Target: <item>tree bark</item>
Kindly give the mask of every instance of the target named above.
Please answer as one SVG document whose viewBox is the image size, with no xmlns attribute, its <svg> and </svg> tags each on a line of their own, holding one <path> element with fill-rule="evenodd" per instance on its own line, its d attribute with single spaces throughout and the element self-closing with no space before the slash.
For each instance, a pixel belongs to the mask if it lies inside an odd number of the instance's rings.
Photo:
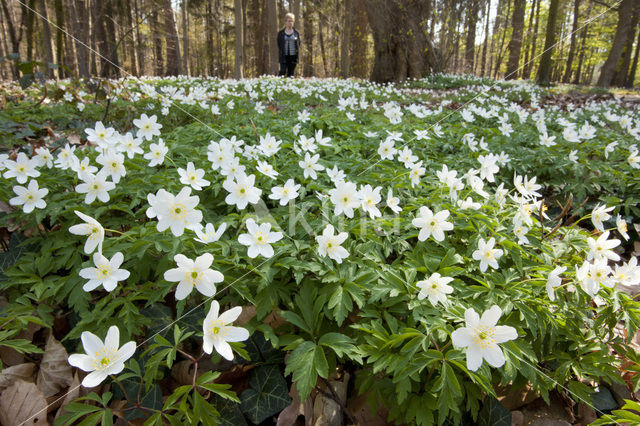
<svg viewBox="0 0 640 426">
<path fill-rule="evenodd" d="M 214 51 L 215 47 L 214 40 L 214 18 L 212 0 L 207 0 L 206 26 L 207 38 L 206 48 L 208 55 L 208 72 L 210 76 L 215 75 L 215 68 Z"/>
<path fill-rule="evenodd" d="M 626 80 L 625 87 L 629 88 L 633 88 L 639 58 L 640 48 L 640 30 L 638 36 L 636 43 L 636 47 L 632 66 Z"/>
<path fill-rule="evenodd" d="M 179 40 L 177 32 L 171 0 L 164 0 L 163 6 L 164 12 L 164 18 L 166 41 L 166 59 L 167 57 L 166 72 L 167 75 L 176 76 L 182 73 L 180 49 Z"/>
<path fill-rule="evenodd" d="M 377 82 L 401 81 L 411 77 L 419 78 L 428 67 L 432 69 L 441 69 L 443 63 L 436 63 L 436 55 L 430 57 L 424 54 L 424 47 L 427 46 L 427 50 L 435 54 L 431 41 L 427 36 L 422 24 L 429 15 L 430 7 L 430 2 L 415 0 L 365 0 L 367 14 L 373 33 L 375 57 L 371 80 Z M 399 22 L 403 23 L 402 28 L 397 27 Z"/>
<path fill-rule="evenodd" d="M 183 0 L 182 5 L 182 35 L 183 39 L 182 62 L 182 72 L 186 75 L 190 75 L 189 62 L 189 44 L 188 25 L 189 21 L 188 8 L 188 0 Z"/>
<path fill-rule="evenodd" d="M 313 25 L 314 21 L 313 14 L 313 8 L 308 0 L 304 2 L 303 21 L 303 35 L 301 36 L 304 43 L 303 70 L 303 75 L 306 77 L 310 77 L 314 75 L 314 46 L 313 42 L 314 34 L 314 29 Z"/>
<path fill-rule="evenodd" d="M 513 79 L 517 78 L 519 66 L 519 60 L 521 52 L 525 10 L 525 0 L 514 0 L 514 9 L 512 17 L 512 35 L 508 46 L 509 56 L 505 78 L 508 79 Z"/>
<path fill-rule="evenodd" d="M 562 80 L 563 83 L 568 83 L 571 79 L 573 60 L 574 60 L 578 34 L 577 33 L 579 22 L 579 12 L 580 0 L 574 0 L 574 6 L 573 19 L 570 42 L 569 52 L 567 60 L 564 74 Z"/>
<path fill-rule="evenodd" d="M 244 66 L 243 49 L 244 27 L 242 8 L 242 0 L 234 0 L 235 35 L 235 53 L 234 74 L 234 78 L 239 79 L 244 78 Z"/>
<path fill-rule="evenodd" d="M 27 11 L 26 32 L 26 39 L 27 45 L 26 52 L 27 56 L 27 61 L 32 61 L 34 58 L 33 52 L 34 42 L 34 33 L 35 15 L 33 11 L 35 8 L 35 0 L 29 0 L 28 5 Z"/>
<path fill-rule="evenodd" d="M 268 48 L 268 70 L 270 74 L 277 75 L 279 70 L 279 62 L 277 40 L 278 25 L 277 6 L 276 0 L 266 0 L 266 37 Z"/>
<path fill-rule="evenodd" d="M 43 42 L 45 45 L 46 60 L 48 64 L 52 64 L 56 63 L 52 42 L 47 9 L 46 5 L 44 0 L 40 0 L 39 3 L 40 8 L 40 12 L 42 16 L 43 34 Z M 56 78 L 56 74 L 54 69 L 47 67 L 47 71 L 46 74 L 51 78 Z"/>
<path fill-rule="evenodd" d="M 353 0 L 345 0 L 344 2 L 343 23 L 342 28 L 341 51 L 341 75 L 344 79 L 351 75 L 351 60 L 352 54 L 350 50 L 352 45 L 353 33 L 353 25 L 354 17 Z"/>
<path fill-rule="evenodd" d="M 56 44 L 56 55 L 57 61 L 59 65 L 63 63 L 64 53 L 65 35 L 64 31 L 56 30 L 56 38 L 55 36 Z M 63 10 L 62 0 L 54 0 L 55 23 L 58 28 L 65 28 L 65 24 Z M 66 74 L 62 68 L 58 68 L 58 73 L 61 78 L 65 77 Z"/>
<path fill-rule="evenodd" d="M 489 42 L 489 21 L 491 6 L 491 0 L 487 0 L 487 5 L 485 13 L 485 39 L 483 43 L 481 58 L 481 62 L 480 75 L 483 76 L 485 75 L 485 69 L 487 61 L 487 53 Z"/>
<path fill-rule="evenodd" d="M 351 40 L 351 50 L 352 54 L 351 67 L 351 75 L 360 78 L 366 78 L 368 74 L 368 62 L 367 58 L 368 42 L 368 20 L 364 4 L 364 0 L 352 0 L 353 8 L 352 17 L 353 15 L 354 25 L 352 29 Z"/>
<path fill-rule="evenodd" d="M 633 8 L 634 0 L 622 0 L 618 7 L 618 22 L 613 42 L 607 59 L 601 69 L 600 75 L 597 82 L 597 86 L 602 87 L 609 87 L 612 81 L 616 66 L 621 56 L 625 41 L 630 30 L 631 24 L 629 17 L 631 16 Z"/>
<path fill-rule="evenodd" d="M 532 38 L 529 51 L 529 57 L 525 62 L 522 75 L 523 79 L 529 79 L 535 62 L 536 56 L 539 23 L 540 7 L 541 0 L 534 0 L 535 14 L 535 20 L 532 32 Z"/>
<path fill-rule="evenodd" d="M 494 79 L 497 78 L 498 73 L 502 64 L 502 62 L 504 51 L 504 45 L 506 38 L 507 29 L 506 28 L 507 19 L 511 10 L 511 0 L 507 0 L 507 6 L 505 14 L 501 18 L 501 26 L 504 27 L 500 39 L 500 44 L 498 48 L 497 57 L 494 71 L 493 75 Z"/>
<path fill-rule="evenodd" d="M 467 10 L 467 23 L 465 47 L 465 73 L 472 73 L 474 68 L 475 45 L 476 27 L 478 18 L 479 4 L 479 0 L 469 0 L 469 6 Z"/>
<path fill-rule="evenodd" d="M 553 52 L 553 47 L 555 43 L 556 24 L 559 4 L 559 0 L 551 0 L 549 8 L 549 15 L 548 15 L 544 48 L 539 67 L 537 77 L 538 84 L 545 85 L 549 85 L 551 73 L 551 60 Z"/>
<path fill-rule="evenodd" d="M 631 19 L 630 29 L 628 32 L 624 47 L 619 61 L 612 79 L 612 83 L 614 86 L 621 87 L 625 86 L 631 62 L 631 57 L 633 49 L 633 45 L 635 40 L 635 34 L 640 12 L 640 3 L 636 3 L 633 12 Z"/>
</svg>

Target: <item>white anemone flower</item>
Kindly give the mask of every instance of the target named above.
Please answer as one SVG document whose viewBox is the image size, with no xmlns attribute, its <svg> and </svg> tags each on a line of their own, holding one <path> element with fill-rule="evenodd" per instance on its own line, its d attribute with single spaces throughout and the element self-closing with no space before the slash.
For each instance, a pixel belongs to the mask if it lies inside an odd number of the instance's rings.
<svg viewBox="0 0 640 426">
<path fill-rule="evenodd" d="M 299 196 L 298 190 L 301 188 L 301 184 L 295 184 L 294 179 L 288 179 L 284 186 L 281 187 L 277 186 L 271 188 L 271 193 L 268 198 L 275 200 L 279 200 L 280 205 L 283 206 L 295 199 Z"/>
<path fill-rule="evenodd" d="M 274 254 L 274 250 L 271 244 L 281 240 L 284 235 L 280 232 L 271 232 L 271 223 L 264 223 L 258 226 L 252 218 L 249 218 L 246 223 L 249 233 L 242 234 L 238 237 L 238 241 L 243 245 L 248 246 L 248 250 L 247 254 L 250 258 L 254 258 L 260 255 L 266 258 L 271 258 Z"/>
<path fill-rule="evenodd" d="M 453 288 L 448 285 L 455 278 L 447 277 L 443 277 L 438 273 L 434 273 L 425 280 L 419 281 L 415 284 L 420 290 L 417 299 L 422 300 L 427 297 L 434 307 L 439 302 L 445 306 L 447 302 L 447 295 L 453 293 Z"/>
<path fill-rule="evenodd" d="M 22 205 L 22 209 L 24 213 L 31 213 L 35 208 L 42 209 L 46 207 L 46 203 L 43 198 L 49 192 L 47 188 L 39 188 L 38 182 L 35 180 L 31 180 L 26 188 L 22 186 L 17 185 L 13 187 L 13 190 L 17 196 L 9 200 L 9 204 L 15 206 Z"/>
<path fill-rule="evenodd" d="M 174 259 L 178 267 L 168 270 L 164 274 L 164 280 L 172 282 L 179 282 L 175 294 L 176 300 L 183 300 L 191 293 L 194 287 L 202 294 L 207 297 L 213 296 L 216 292 L 215 284 L 223 281 L 224 277 L 223 274 L 210 268 L 213 261 L 213 257 L 210 253 L 206 253 L 192 260 L 181 254 L 174 255 Z"/>
<path fill-rule="evenodd" d="M 186 170 L 179 167 L 177 170 L 180 177 L 180 182 L 184 185 L 190 185 L 193 189 L 198 191 L 210 185 L 210 181 L 204 179 L 205 170 L 201 169 L 196 169 L 193 162 L 188 162 Z"/>
<path fill-rule="evenodd" d="M 338 181 L 335 188 L 329 191 L 330 200 L 334 205 L 334 216 L 343 213 L 349 218 L 353 218 L 354 211 L 360 204 L 360 194 L 355 183 L 350 182 Z"/>
<path fill-rule="evenodd" d="M 175 196 L 163 189 L 158 190 L 157 194 L 148 194 L 147 199 L 150 206 L 145 213 L 150 218 L 158 217 L 157 231 L 162 232 L 169 228 L 174 236 L 181 236 L 184 232 L 185 228 L 193 230 L 199 226 L 202 219 L 202 212 L 195 209 L 199 202 L 199 196 L 191 196 L 191 187 L 183 187 L 181 191 Z"/>
<path fill-rule="evenodd" d="M 319 245 L 318 250 L 319 255 L 323 257 L 328 256 L 340 264 L 343 260 L 349 256 L 349 252 L 340 245 L 348 238 L 348 232 L 341 232 L 336 235 L 334 233 L 334 227 L 329 223 L 324 229 L 322 235 L 315 236 L 315 238 Z"/>
<path fill-rule="evenodd" d="M 200 226 L 195 228 L 194 230 L 197 236 L 194 240 L 205 244 L 211 243 L 219 240 L 226 229 L 227 224 L 223 222 L 219 226 L 217 231 L 212 223 L 207 223 L 205 227 Z"/>
<path fill-rule="evenodd" d="M 236 205 L 238 209 L 243 210 L 249 204 L 257 204 L 262 193 L 262 190 L 254 186 L 255 180 L 255 174 L 247 175 L 243 173 L 235 178 L 227 178 L 223 183 L 223 188 L 230 193 L 225 197 L 225 202 L 229 205 Z"/>
<path fill-rule="evenodd" d="M 498 368 L 504 365 L 505 361 L 504 355 L 498 344 L 513 340 L 515 340 L 518 336 L 516 329 L 509 326 L 497 326 L 497 322 L 502 314 L 501 310 L 497 305 L 493 305 L 492 307 L 483 313 L 481 318 L 474 309 L 470 308 L 465 311 L 465 320 L 466 326 L 455 330 L 452 334 L 452 342 L 455 347 L 462 348 L 466 348 L 467 368 L 471 371 L 477 371 L 485 360 L 493 367 Z"/>
<path fill-rule="evenodd" d="M 420 229 L 418 237 L 419 241 L 424 241 L 431 236 L 438 242 L 443 241 L 445 237 L 444 231 L 449 231 L 453 229 L 453 223 L 445 221 L 451 213 L 447 210 L 442 210 L 435 214 L 426 206 L 422 206 L 419 211 L 417 217 L 412 220 L 412 224 Z"/>
<path fill-rule="evenodd" d="M 82 370 L 90 373 L 82 380 L 82 386 L 89 388 L 97 386 L 110 375 L 115 375 L 121 372 L 124 368 L 124 362 L 131 358 L 135 352 L 136 348 L 136 343 L 132 341 L 126 343 L 121 347 L 119 347 L 119 331 L 118 327 L 114 325 L 108 329 L 104 342 L 92 333 L 85 331 L 81 334 L 81 341 L 86 354 L 71 354 L 68 359 L 69 364 Z"/>
<path fill-rule="evenodd" d="M 107 176 L 105 172 L 101 171 L 96 174 L 86 173 L 82 176 L 83 183 L 79 184 L 75 187 L 76 192 L 80 194 L 86 194 L 84 201 L 87 204 L 91 204 L 96 198 L 100 201 L 104 203 L 108 202 L 110 198 L 108 191 L 109 191 L 115 188 L 115 183 L 107 181 Z"/>
<path fill-rule="evenodd" d="M 549 275 L 546 284 L 546 290 L 549 297 L 551 301 L 555 301 L 555 295 L 554 288 L 560 286 L 562 280 L 559 274 L 564 273 L 568 268 L 564 266 L 559 266 L 554 269 Z"/>
<path fill-rule="evenodd" d="M 228 325 L 235 321 L 242 312 L 242 308 L 238 306 L 228 310 L 220 315 L 219 313 L 220 305 L 215 299 L 212 303 L 209 311 L 203 322 L 203 351 L 211 355 L 214 348 L 222 357 L 230 361 L 234 358 L 232 349 L 228 342 L 239 342 L 249 339 L 249 333 L 245 328 L 232 326 Z"/>
<path fill-rule="evenodd" d="M 130 272 L 124 269 L 119 269 L 124 260 L 124 255 L 120 252 L 115 253 L 110 260 L 104 256 L 99 252 L 95 252 L 93 258 L 95 267 L 82 268 L 79 273 L 82 278 L 90 280 L 82 286 L 85 292 L 89 292 L 102 285 L 105 290 L 110 292 L 116 288 L 117 283 L 126 279 L 130 276 Z"/>
<path fill-rule="evenodd" d="M 79 211 L 74 211 L 76 215 L 86 222 L 83 224 L 74 225 L 69 228 L 69 232 L 75 235 L 87 235 L 88 237 L 84 247 L 84 251 L 86 254 L 90 254 L 97 248 L 99 253 L 101 252 L 104 239 L 104 229 L 98 221 L 91 217 Z"/>
<path fill-rule="evenodd" d="M 482 238 L 479 239 L 478 244 L 478 249 L 473 252 L 472 255 L 473 259 L 480 261 L 480 272 L 486 272 L 488 265 L 495 269 L 498 269 L 498 260 L 503 254 L 503 250 L 494 248 L 495 240 L 492 236 L 486 243 Z"/>
<path fill-rule="evenodd" d="M 155 136 L 159 136 L 161 134 L 160 130 L 163 126 L 157 122 L 157 116 L 153 115 L 150 117 L 143 113 L 139 119 L 134 119 L 133 123 L 138 129 L 136 137 L 145 139 L 150 140 Z"/>
<path fill-rule="evenodd" d="M 2 176 L 7 179 L 15 177 L 18 183 L 22 184 L 26 183 L 29 177 L 36 177 L 40 176 L 40 172 L 36 170 L 37 160 L 29 159 L 25 153 L 19 152 L 15 161 L 11 160 L 5 160 L 4 165 L 7 169 Z"/>
<path fill-rule="evenodd" d="M 592 222 L 595 228 L 601 232 L 604 232 L 604 227 L 603 223 L 611 218 L 610 212 L 615 208 L 613 207 L 608 207 L 605 205 L 598 205 L 592 210 L 591 216 Z"/>
</svg>

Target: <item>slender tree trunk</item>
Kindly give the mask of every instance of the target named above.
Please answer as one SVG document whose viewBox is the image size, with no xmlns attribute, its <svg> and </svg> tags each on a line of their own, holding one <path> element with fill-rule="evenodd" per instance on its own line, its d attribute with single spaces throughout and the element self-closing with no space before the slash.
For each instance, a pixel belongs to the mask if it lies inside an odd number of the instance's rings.
<svg viewBox="0 0 640 426">
<path fill-rule="evenodd" d="M 188 8 L 188 0 L 183 0 L 182 7 L 182 15 L 183 49 L 183 53 L 182 57 L 183 61 L 182 66 L 182 72 L 186 75 L 190 75 L 189 64 L 189 44 L 188 25 L 189 21 Z M 243 1 L 240 0 L 240 6 Z M 240 41 L 242 44 L 242 39 Z"/>
<path fill-rule="evenodd" d="M 532 39 L 529 52 L 530 52 L 529 58 L 525 63 L 523 71 L 523 79 L 529 79 L 535 62 L 537 49 L 537 45 L 539 22 L 540 8 L 541 0 L 534 0 L 535 12 L 535 20 L 532 32 Z"/>
<path fill-rule="evenodd" d="M 323 66 L 323 77 L 328 77 L 327 71 L 328 67 L 327 66 L 327 59 L 325 50 L 325 46 L 323 32 L 325 20 L 324 18 L 324 14 L 320 13 L 318 21 L 318 38 L 321 55 Z"/>
<path fill-rule="evenodd" d="M 145 45 L 143 37 L 140 30 L 140 21 L 141 19 L 139 11 L 138 0 L 130 0 L 133 1 L 133 19 L 136 26 L 135 35 L 135 42 L 134 47 L 136 56 L 138 75 L 146 75 L 145 58 Z"/>
<path fill-rule="evenodd" d="M 56 57 L 59 64 L 63 64 L 64 52 L 65 33 L 59 30 L 55 30 L 56 38 L 55 36 L 56 44 Z M 62 0 L 54 0 L 55 23 L 58 28 L 65 28 L 65 24 L 63 10 Z M 58 68 L 58 73 L 61 78 L 65 77 L 66 74 L 62 68 Z"/>
<path fill-rule="evenodd" d="M 633 62 L 629 73 L 626 82 L 625 87 L 632 88 L 634 84 L 638 63 L 640 50 L 640 30 L 638 36 L 636 43 L 636 47 Z"/>
<path fill-rule="evenodd" d="M 509 14 L 511 10 L 511 0 L 507 0 L 507 6 L 506 11 L 502 19 L 502 26 L 504 27 L 500 38 L 500 44 L 498 48 L 496 64 L 493 75 L 494 78 L 497 78 L 502 63 L 504 52 L 504 46 L 506 38 L 507 33 L 507 29 L 506 25 Z"/>
<path fill-rule="evenodd" d="M 529 59 L 530 50 L 529 46 L 531 41 L 532 36 L 534 16 L 535 8 L 537 0 L 533 0 L 533 2 L 530 11 L 529 16 L 526 33 L 524 37 L 524 43 L 525 41 L 524 49 L 525 53 L 524 62 L 521 74 L 522 78 L 525 79 L 529 77 L 525 75 L 530 57 Z"/>
<path fill-rule="evenodd" d="M 549 85 L 551 74 L 551 60 L 553 52 L 553 47 L 555 43 L 556 24 L 559 4 L 559 0 L 550 0 L 549 15 L 547 21 L 545 44 L 538 71 L 537 80 L 538 84 L 545 85 Z"/>
<path fill-rule="evenodd" d="M 166 41 L 166 54 L 167 62 L 166 73 L 167 75 L 176 76 L 182 73 L 182 71 L 179 38 L 178 37 L 171 0 L 164 0 L 164 18 Z"/>
<path fill-rule="evenodd" d="M 353 0 L 345 0 L 344 3 L 343 20 L 342 31 L 340 64 L 341 71 L 340 75 L 344 78 L 348 78 L 351 74 L 351 60 L 352 54 L 350 50 L 352 44 L 353 34 L 353 25 L 354 17 Z"/>
<path fill-rule="evenodd" d="M 3 8 L 0 8 L 0 34 L 2 34 L 2 42 L 1 47 L 2 45 L 4 51 L 2 56 L 8 55 L 12 53 L 7 41 L 5 25 L 6 19 L 4 18 L 5 12 Z M 10 70 L 6 75 L 12 75 L 13 79 L 18 79 L 19 75 L 17 67 L 12 67 L 9 61 L 3 61 Z M 3 72 L 3 78 L 10 78 L 5 76 L 4 71 Z M 2 69 L 4 70 L 5 68 L 3 65 Z"/>
<path fill-rule="evenodd" d="M 125 16 L 127 27 L 126 39 L 123 43 L 123 50 L 127 50 L 126 47 L 128 47 L 129 54 L 131 62 L 131 73 L 135 76 L 139 76 L 138 56 L 136 47 L 138 44 L 138 23 L 136 17 L 131 15 L 134 14 L 134 9 L 131 4 L 131 0 L 125 0 L 123 4 L 124 8 L 123 13 Z M 134 27 L 135 25 L 135 30 L 131 31 Z"/>
<path fill-rule="evenodd" d="M 516 79 L 518 74 L 520 53 L 521 53 L 523 29 L 524 25 L 525 5 L 525 0 L 514 0 L 514 9 L 512 17 L 512 35 L 508 46 L 509 56 L 505 79 Z"/>
<path fill-rule="evenodd" d="M 582 73 L 582 69 L 585 53 L 585 47 L 589 24 L 587 23 L 582 27 L 580 35 L 580 44 L 577 69 L 574 77 L 573 84 L 580 84 Z M 587 10 L 585 18 L 588 23 L 590 15 L 592 4 L 591 2 L 588 2 Z"/>
<path fill-rule="evenodd" d="M 304 34 L 303 38 L 305 46 L 303 73 L 304 77 L 312 77 L 314 74 L 314 45 L 313 41 L 314 37 L 314 26 L 313 8 L 309 3 L 309 1 L 305 1 L 303 14 L 304 18 L 303 26 Z"/>
<path fill-rule="evenodd" d="M 487 52 L 490 38 L 489 33 L 489 22 L 491 6 L 491 0 L 487 0 L 487 5 L 485 13 L 485 38 L 483 44 L 481 58 L 481 65 L 479 74 L 484 77 L 485 73 L 487 59 Z"/>
<path fill-rule="evenodd" d="M 479 0 L 469 0 L 469 6 L 467 10 L 467 22 L 465 48 L 465 73 L 472 73 L 474 68 L 475 45 L 476 27 L 478 18 L 479 4 Z"/>
<path fill-rule="evenodd" d="M 242 0 L 234 0 L 235 33 L 235 55 L 234 78 L 238 79 L 242 79 L 244 76 L 243 43 L 244 33 L 244 25 L 242 11 Z"/>
<path fill-rule="evenodd" d="M 570 46 L 564 74 L 562 80 L 563 83 L 567 83 L 570 81 L 571 77 L 573 61 L 574 60 L 578 34 L 577 33 L 579 22 L 579 12 L 580 0 L 574 0 L 574 7 L 572 28 L 570 40 Z"/>
<path fill-rule="evenodd" d="M 633 10 L 634 0 L 622 0 L 618 7 L 618 22 L 613 42 L 606 61 L 602 67 L 597 83 L 598 86 L 603 87 L 608 87 L 611 83 L 616 66 L 621 56 L 627 36 L 630 30 L 631 24 L 629 17 L 631 16 Z"/>
<path fill-rule="evenodd" d="M 631 19 L 630 29 L 628 32 L 627 38 L 622 53 L 612 80 L 612 84 L 615 86 L 621 87 L 625 86 L 631 62 L 631 58 L 635 36 L 636 29 L 638 22 L 640 10 L 640 3 L 636 3 L 634 9 Z"/>
</svg>

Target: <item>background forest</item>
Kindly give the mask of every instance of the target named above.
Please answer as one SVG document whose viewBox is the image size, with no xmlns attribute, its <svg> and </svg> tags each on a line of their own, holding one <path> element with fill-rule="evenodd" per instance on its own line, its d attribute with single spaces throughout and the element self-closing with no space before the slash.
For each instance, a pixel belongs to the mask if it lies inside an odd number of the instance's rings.
<svg viewBox="0 0 640 426">
<path fill-rule="evenodd" d="M 253 77 L 277 72 L 276 32 L 283 26 L 284 13 L 291 11 L 297 16 L 296 26 L 304 43 L 297 75 L 308 77 L 361 77 L 379 81 L 402 80 L 409 77 L 420 77 L 431 72 L 466 73 L 497 78 L 536 78 L 540 81 L 632 87 L 636 78 L 638 59 L 640 2 L 605 0 L 392 0 L 21 0 L 1 0 L 0 21 L 0 55 L 22 60 L 65 65 L 47 72 L 53 78 L 100 76 L 105 77 L 186 75 L 228 78 Z M 0 76 L 5 79 L 18 78 L 18 71 L 9 60 L 0 64 Z"/>
</svg>

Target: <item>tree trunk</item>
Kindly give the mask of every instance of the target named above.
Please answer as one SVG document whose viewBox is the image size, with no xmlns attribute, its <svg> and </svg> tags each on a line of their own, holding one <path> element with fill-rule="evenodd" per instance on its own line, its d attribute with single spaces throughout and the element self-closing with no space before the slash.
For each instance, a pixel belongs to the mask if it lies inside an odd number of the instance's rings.
<svg viewBox="0 0 640 426">
<path fill-rule="evenodd" d="M 570 42 L 570 46 L 564 74 L 562 80 L 563 83 L 568 83 L 571 78 L 573 59 L 574 60 L 578 34 L 577 33 L 579 22 L 579 10 L 580 0 L 574 0 L 574 7 L 572 28 Z"/>
<path fill-rule="evenodd" d="M 88 50 L 86 44 L 87 41 L 85 36 L 88 31 L 89 18 L 86 15 L 86 11 L 84 1 L 78 1 L 70 0 L 70 9 L 72 16 L 73 28 L 73 32 L 75 39 L 75 44 L 76 58 L 78 66 L 78 73 L 81 78 L 89 78 L 88 57 Z"/>
<path fill-rule="evenodd" d="M 509 56 L 505 78 L 508 79 L 513 79 L 517 78 L 519 66 L 519 60 L 521 51 L 525 9 L 525 0 L 514 0 L 514 9 L 512 17 L 512 35 L 508 46 Z"/>
<path fill-rule="evenodd" d="M 597 86 L 602 87 L 608 87 L 611 83 L 616 67 L 621 56 L 624 45 L 631 27 L 631 23 L 629 17 L 632 15 L 634 0 L 622 0 L 618 7 L 618 22 L 613 42 L 607 59 L 601 69 L 600 75 L 597 82 Z"/>
<path fill-rule="evenodd" d="M 365 0 L 367 15 L 373 32 L 375 56 L 371 80 L 377 82 L 401 81 L 411 77 L 419 78 L 428 66 L 432 69 L 441 69 L 443 63 L 436 63 L 435 50 L 422 25 L 429 15 L 430 7 L 430 2 L 414 0 Z M 424 49 L 425 45 L 435 56 L 424 55 Z M 399 22 L 403 22 L 403 30 L 399 31 L 397 26 Z"/>
<path fill-rule="evenodd" d="M 551 73 L 551 60 L 553 52 L 553 47 L 555 43 L 556 24 L 559 4 L 559 0 L 551 0 L 549 8 L 549 15 L 548 15 L 544 48 L 539 67 L 537 77 L 538 84 L 545 85 L 549 85 Z"/>
<path fill-rule="evenodd" d="M 27 11 L 26 32 L 26 36 L 27 48 L 26 46 L 27 61 L 31 61 L 34 60 L 33 50 L 34 44 L 34 33 L 35 15 L 33 11 L 35 10 L 35 0 L 29 0 L 28 5 Z"/>
<path fill-rule="evenodd" d="M 507 30 L 506 25 L 509 14 L 511 10 L 511 0 L 507 0 L 507 6 L 506 11 L 504 15 L 501 20 L 501 26 L 504 27 L 500 39 L 500 44 L 498 49 L 497 56 L 496 64 L 493 75 L 494 79 L 497 78 L 498 73 L 502 64 L 502 62 L 504 51 L 504 45 L 506 38 Z"/>
<path fill-rule="evenodd" d="M 244 76 L 243 44 L 244 32 L 244 26 L 242 10 L 242 0 L 234 0 L 235 33 L 235 55 L 234 74 L 234 78 L 238 79 L 242 79 Z"/>
<path fill-rule="evenodd" d="M 158 18 L 158 14 L 154 6 L 156 5 L 152 3 L 154 10 L 149 13 L 149 22 L 153 44 L 154 58 L 154 67 L 152 72 L 157 76 L 160 76 L 164 74 L 163 54 L 162 43 L 162 36 L 160 32 Z"/>
<path fill-rule="evenodd" d="M 180 49 L 179 40 L 176 27 L 172 5 L 172 0 L 164 0 L 164 18 L 166 41 L 166 56 L 167 60 L 166 71 L 166 75 L 176 76 L 182 73 Z"/>
<path fill-rule="evenodd" d="M 328 67 L 327 66 L 327 58 L 325 50 L 324 38 L 323 33 L 325 19 L 324 18 L 324 14 L 319 13 L 318 25 L 318 38 L 321 55 L 323 66 L 323 77 L 328 77 L 327 72 Z"/>
<path fill-rule="evenodd" d="M 535 62 L 536 56 L 539 23 L 540 7 L 541 0 L 534 0 L 535 12 L 535 21 L 532 32 L 532 38 L 529 51 L 529 59 L 525 63 L 523 70 L 523 79 L 529 79 Z"/>
<path fill-rule="evenodd" d="M 352 53 L 350 50 L 352 44 L 353 34 L 353 25 L 354 17 L 353 0 L 345 0 L 344 5 L 341 46 L 341 76 L 344 78 L 348 78 L 351 74 L 351 61 Z"/>
<path fill-rule="evenodd" d="M 582 68 L 584 59 L 585 51 L 585 47 L 589 24 L 588 25 L 592 4 L 591 2 L 588 2 L 587 13 L 586 11 L 585 19 L 587 23 L 582 27 L 580 35 L 580 46 L 578 58 L 578 63 L 574 79 L 572 83 L 575 84 L 580 84 L 582 72 Z"/>
<path fill-rule="evenodd" d="M 56 29 L 56 38 L 55 36 L 56 44 L 56 56 L 58 64 L 62 64 L 64 56 L 64 42 L 65 32 Z M 58 28 L 65 28 L 62 0 L 54 0 L 55 23 Z M 64 78 L 66 74 L 62 68 L 58 68 L 58 73 L 61 78 Z"/>
<path fill-rule="evenodd" d="M 485 75 L 485 69 L 487 61 L 487 53 L 489 42 L 489 22 L 491 6 L 491 0 L 487 0 L 487 5 L 485 13 L 485 39 L 483 43 L 481 58 L 481 62 L 480 75 L 483 76 Z"/>
<path fill-rule="evenodd" d="M 368 20 L 364 4 L 364 0 L 352 0 L 353 10 L 351 13 L 354 22 L 351 37 L 351 50 L 353 60 L 350 60 L 351 64 L 351 75 L 360 78 L 366 78 L 368 74 L 368 63 L 367 59 L 368 41 Z"/>
<path fill-rule="evenodd" d="M 313 25 L 314 21 L 313 16 L 313 8 L 308 1 L 305 1 L 303 15 L 304 19 L 303 24 L 303 36 L 305 53 L 303 57 L 304 58 L 303 67 L 303 75 L 306 77 L 312 77 L 314 74 L 314 53 L 313 46 L 314 31 Z"/>
<path fill-rule="evenodd" d="M 636 48 L 632 65 L 625 84 L 625 87 L 629 88 L 633 88 L 639 58 L 640 48 L 640 30 L 638 33 L 638 38 L 636 42 Z"/>
<path fill-rule="evenodd" d="M 47 9 L 46 5 L 44 0 L 40 0 L 39 3 L 42 20 L 43 30 L 43 41 L 45 45 L 46 60 L 48 64 L 53 64 L 57 62 L 55 58 L 54 53 L 52 42 Z M 56 74 L 54 69 L 47 67 L 47 73 L 48 77 L 52 78 L 56 78 Z"/>
<path fill-rule="evenodd" d="M 208 72 L 210 76 L 215 75 L 215 68 L 214 51 L 215 47 L 214 40 L 214 16 L 213 9 L 212 0 L 207 0 L 206 26 L 207 32 L 207 39 L 206 48 L 208 55 Z"/>
<path fill-rule="evenodd" d="M 619 87 L 625 86 L 631 62 L 631 57 L 633 49 L 633 45 L 635 38 L 635 33 L 638 22 L 640 10 L 640 3 L 636 3 L 631 19 L 630 29 L 628 33 L 622 53 L 612 80 L 612 85 Z"/>
<path fill-rule="evenodd" d="M 189 45 L 188 24 L 189 20 L 188 11 L 188 0 L 183 0 L 182 7 L 182 35 L 183 39 L 182 64 L 182 71 L 186 76 L 190 75 L 189 64 Z"/>
<path fill-rule="evenodd" d="M 469 6 L 467 10 L 467 22 L 465 48 L 465 73 L 472 73 L 474 68 L 475 44 L 476 29 L 479 7 L 479 0 L 469 0 Z"/>
<path fill-rule="evenodd" d="M 133 6 L 134 20 L 136 27 L 135 34 L 136 32 L 135 43 L 135 49 L 138 66 L 138 75 L 145 75 L 146 73 L 145 53 L 144 40 L 140 30 L 140 15 L 139 11 L 138 0 L 133 0 Z M 148 21 L 147 24 L 151 24 Z"/>
<path fill-rule="evenodd" d="M 278 24 L 277 7 L 276 0 L 266 0 L 266 37 L 268 49 L 268 71 L 270 74 L 277 75 L 279 70 L 279 59 L 277 41 Z"/>
</svg>

